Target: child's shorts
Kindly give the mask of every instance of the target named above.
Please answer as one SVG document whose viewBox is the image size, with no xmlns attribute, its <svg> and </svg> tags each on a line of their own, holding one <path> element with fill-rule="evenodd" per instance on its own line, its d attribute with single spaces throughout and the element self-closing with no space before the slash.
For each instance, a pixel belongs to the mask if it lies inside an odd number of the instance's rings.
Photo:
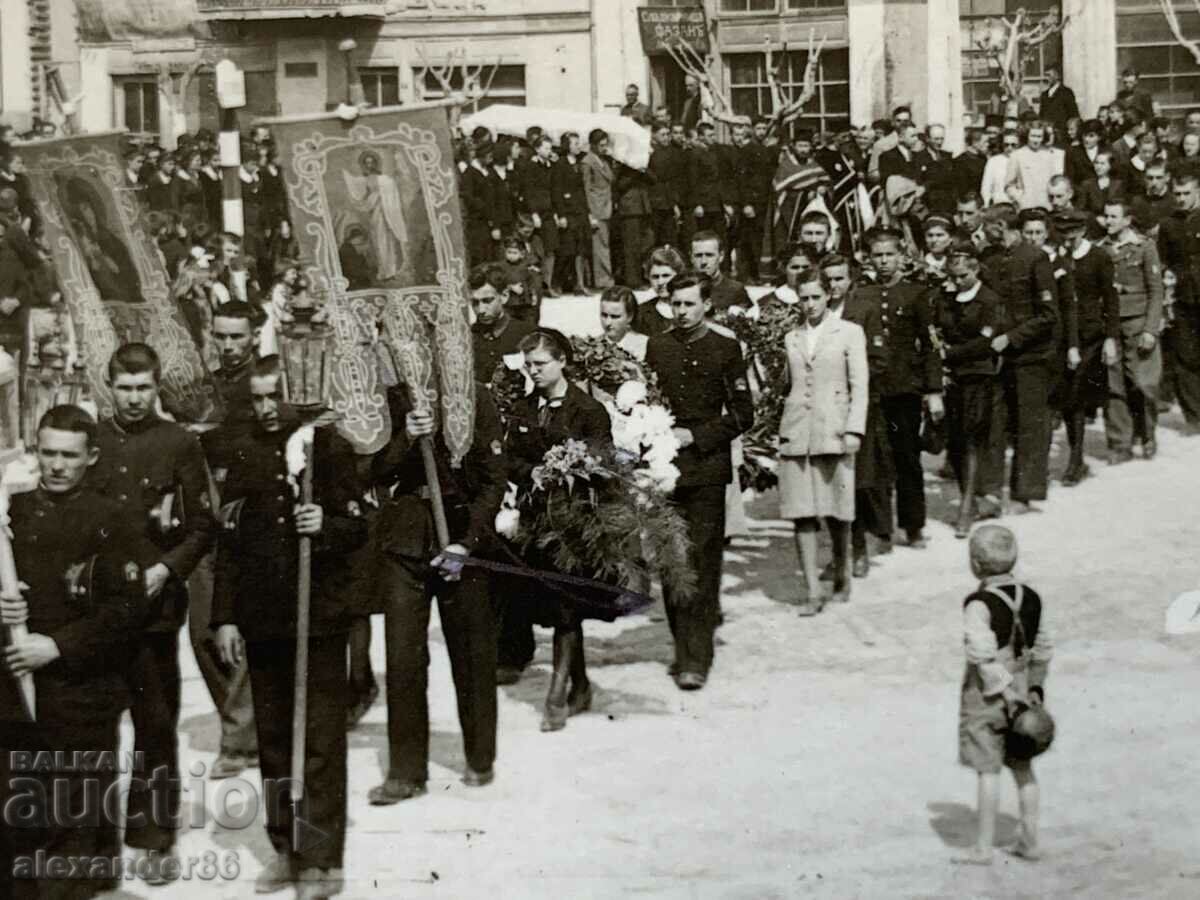
<svg viewBox="0 0 1200 900">
<path fill-rule="evenodd" d="M 1005 704 L 1001 697 L 986 698 L 976 691 L 966 689 L 963 694 L 960 710 L 959 735 L 959 760 L 961 764 L 981 773 L 996 774 L 1006 765 L 1005 736 L 1008 726 Z"/>
</svg>

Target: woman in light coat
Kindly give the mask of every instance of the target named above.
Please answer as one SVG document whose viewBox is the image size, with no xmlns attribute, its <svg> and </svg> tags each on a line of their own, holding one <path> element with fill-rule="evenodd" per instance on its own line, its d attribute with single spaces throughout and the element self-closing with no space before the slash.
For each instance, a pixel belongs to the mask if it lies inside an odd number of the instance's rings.
<svg viewBox="0 0 1200 900">
<path fill-rule="evenodd" d="M 802 274 L 795 288 L 806 315 L 806 322 L 785 335 L 789 388 L 780 425 L 778 470 L 782 517 L 794 520 L 797 551 L 808 591 L 800 615 L 816 615 L 823 607 L 817 540 L 822 518 L 827 522 L 833 543 L 833 600 L 843 602 L 849 599 L 851 525 L 854 519 L 854 460 L 866 428 L 868 400 L 868 367 L 865 334 L 859 325 L 828 314 L 830 291 L 820 271 Z"/>
</svg>

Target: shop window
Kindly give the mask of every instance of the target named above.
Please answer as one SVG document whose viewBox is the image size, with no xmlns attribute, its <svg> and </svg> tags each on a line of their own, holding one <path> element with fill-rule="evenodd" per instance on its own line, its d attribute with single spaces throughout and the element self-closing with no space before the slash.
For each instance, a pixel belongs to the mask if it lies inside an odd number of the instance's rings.
<svg viewBox="0 0 1200 900">
<path fill-rule="evenodd" d="M 1057 9 L 1061 17 L 1062 7 L 1061 0 L 960 0 L 960 17 L 964 103 L 967 110 L 978 114 L 1003 113 L 998 69 L 988 54 L 978 48 L 979 42 L 985 38 L 989 28 L 988 18 L 1000 17 L 1013 18 L 1021 7 L 1035 20 L 1042 18 L 1050 9 Z M 1024 75 L 1023 92 L 1032 103 L 1040 94 L 1045 80 L 1044 72 L 1048 65 L 1062 62 L 1062 40 L 1060 34 L 1051 37 L 1031 53 Z"/>
<path fill-rule="evenodd" d="M 849 52 L 847 48 L 825 49 L 821 54 L 817 74 L 817 92 L 792 125 L 792 129 L 810 129 L 815 131 L 834 132 L 848 130 L 850 123 L 850 97 Z M 771 113 L 770 90 L 766 79 L 765 54 L 728 54 L 724 56 L 731 94 L 731 100 L 735 113 L 752 117 Z M 796 95 L 802 88 L 808 57 L 807 51 L 789 51 L 779 75 L 785 94 Z"/>
<path fill-rule="evenodd" d="M 389 67 L 387 68 L 362 68 L 358 69 L 366 101 L 370 105 L 376 107 L 396 106 L 400 104 L 399 85 L 399 72 L 397 68 Z"/>
<path fill-rule="evenodd" d="M 1180 46 L 1157 2 L 1118 0 L 1116 7 L 1117 67 L 1118 75 L 1127 68 L 1135 69 L 1140 75 L 1140 86 L 1151 95 L 1159 109 L 1165 115 L 1181 114 L 1189 109 L 1200 107 L 1200 69 L 1190 52 Z M 1192 0 L 1173 0 L 1183 34 L 1190 39 L 1200 39 L 1200 17 Z"/>
<path fill-rule="evenodd" d="M 135 136 L 158 140 L 160 124 L 159 119 L 159 94 L 157 80 L 153 78 L 113 78 L 117 125 L 126 129 Z"/>
<path fill-rule="evenodd" d="M 490 67 L 484 71 L 481 80 L 485 87 L 490 77 L 491 84 L 486 97 L 466 105 L 465 110 L 469 112 L 475 112 L 497 104 L 522 106 L 526 105 L 525 65 L 500 65 L 492 78 Z M 424 74 L 424 96 L 426 100 L 444 99 L 445 94 L 439 82 L 431 71 Z M 462 69 L 457 69 L 451 74 L 450 81 L 452 90 L 460 90 L 462 86 Z M 414 69 L 414 83 L 421 78 L 421 69 Z"/>
</svg>

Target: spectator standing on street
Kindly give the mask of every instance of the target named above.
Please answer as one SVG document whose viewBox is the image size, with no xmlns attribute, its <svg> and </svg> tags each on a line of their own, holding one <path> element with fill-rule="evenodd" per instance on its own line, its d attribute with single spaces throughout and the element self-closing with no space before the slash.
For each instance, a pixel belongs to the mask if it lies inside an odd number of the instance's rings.
<svg viewBox="0 0 1200 900">
<path fill-rule="evenodd" d="M 610 250 L 610 224 L 613 213 L 613 190 L 614 176 L 612 160 L 608 157 L 609 135 L 601 129 L 595 129 L 589 135 L 589 151 L 580 162 L 581 173 L 587 205 L 592 245 L 592 287 L 602 290 L 613 285 L 612 260 Z"/>
<path fill-rule="evenodd" d="M 1008 174 L 1006 186 L 1008 198 L 1021 210 L 1037 207 L 1048 207 L 1048 184 L 1052 177 L 1063 173 L 1063 156 L 1054 153 L 1045 145 L 1046 127 L 1041 121 L 1030 124 L 1027 132 L 1025 145 L 1014 151 L 1009 159 Z"/>
<path fill-rule="evenodd" d="M 1070 119 L 1079 118 L 1079 110 L 1073 90 L 1062 83 L 1062 74 L 1060 66 L 1055 63 L 1047 66 L 1045 70 L 1046 87 L 1041 94 L 1039 104 L 1039 117 L 1052 126 L 1059 137 L 1060 145 L 1065 147 L 1067 143 L 1067 125 Z"/>
</svg>

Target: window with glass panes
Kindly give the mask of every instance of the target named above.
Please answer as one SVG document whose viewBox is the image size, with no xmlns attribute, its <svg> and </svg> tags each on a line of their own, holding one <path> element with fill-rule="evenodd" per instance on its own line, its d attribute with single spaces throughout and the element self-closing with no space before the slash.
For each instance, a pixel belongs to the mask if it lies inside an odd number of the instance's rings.
<svg viewBox="0 0 1200 900">
<path fill-rule="evenodd" d="M 486 87 L 491 78 L 487 96 L 464 107 L 467 112 L 476 112 L 496 104 L 502 104 L 522 106 L 526 105 L 525 65 L 499 65 L 493 77 L 491 68 L 486 68 L 481 77 L 481 85 Z M 441 99 L 445 96 L 442 87 L 432 72 L 427 72 L 424 77 L 424 95 L 427 100 Z M 463 81 L 461 68 L 456 68 L 449 78 L 452 90 L 461 90 Z M 414 82 L 421 78 L 421 70 L 414 70 Z"/>
<path fill-rule="evenodd" d="M 777 11 L 779 0 L 720 0 L 720 12 L 733 13 L 761 12 L 772 13 Z"/>
<path fill-rule="evenodd" d="M 1190 52 L 1181 46 L 1172 33 L 1159 3 L 1133 0 L 1116 0 L 1117 65 L 1118 75 L 1128 67 L 1138 71 L 1140 87 L 1151 95 L 1163 114 L 1176 115 L 1200 106 L 1200 69 Z M 1173 0 L 1183 34 L 1190 39 L 1200 39 L 1200 17 L 1192 0 Z"/>
<path fill-rule="evenodd" d="M 362 68 L 358 70 L 366 101 L 369 105 L 377 107 L 394 106 L 400 104 L 399 87 L 399 69 L 392 67 L 384 68 Z"/>
<path fill-rule="evenodd" d="M 158 138 L 159 129 L 158 85 L 156 79 L 134 78 L 115 78 L 114 82 L 117 125 L 136 135 Z"/>
<path fill-rule="evenodd" d="M 821 53 L 818 66 L 816 94 L 803 109 L 801 117 L 792 124 L 792 128 L 832 132 L 848 130 L 850 121 L 849 52 L 847 48 L 827 48 Z M 761 53 L 725 54 L 724 59 L 730 87 L 730 97 L 735 113 L 748 116 L 769 115 L 772 109 L 771 95 L 766 76 L 765 55 Z M 802 89 L 808 57 L 807 51 L 789 51 L 778 77 L 786 95 L 797 96 Z"/>
<path fill-rule="evenodd" d="M 989 19 L 1013 18 L 1022 7 L 1034 21 L 1042 18 L 1052 8 L 1062 13 L 1062 0 L 960 0 L 960 17 L 964 103 L 967 110 L 977 113 L 1003 113 L 998 71 L 994 61 L 977 46 L 989 32 Z M 1062 64 L 1062 40 L 1059 34 L 1051 37 L 1031 52 L 1024 75 L 1024 88 L 1026 95 L 1032 99 L 1041 91 L 1046 67 L 1052 63 Z"/>
</svg>

